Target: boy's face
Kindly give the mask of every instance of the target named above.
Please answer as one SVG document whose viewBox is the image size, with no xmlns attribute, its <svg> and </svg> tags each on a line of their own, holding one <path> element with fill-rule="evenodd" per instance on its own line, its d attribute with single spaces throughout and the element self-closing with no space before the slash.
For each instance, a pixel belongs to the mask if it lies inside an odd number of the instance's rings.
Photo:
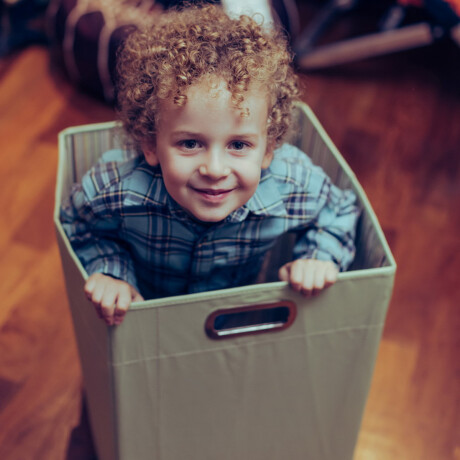
<svg viewBox="0 0 460 460">
<path fill-rule="evenodd" d="M 232 105 L 230 92 L 226 88 L 223 81 L 212 87 L 208 82 L 192 85 L 187 93 L 187 103 L 181 108 L 168 101 L 161 106 L 155 147 L 144 148 L 145 158 L 150 165 L 160 164 L 165 185 L 172 198 L 199 221 L 206 222 L 218 222 L 226 218 L 229 214 L 243 205 L 252 197 L 259 183 L 261 170 L 269 166 L 273 156 L 273 151 L 267 144 L 268 96 L 261 91 L 253 89 L 245 93 L 243 108 L 249 108 L 249 116 L 241 117 L 241 111 Z"/>
</svg>

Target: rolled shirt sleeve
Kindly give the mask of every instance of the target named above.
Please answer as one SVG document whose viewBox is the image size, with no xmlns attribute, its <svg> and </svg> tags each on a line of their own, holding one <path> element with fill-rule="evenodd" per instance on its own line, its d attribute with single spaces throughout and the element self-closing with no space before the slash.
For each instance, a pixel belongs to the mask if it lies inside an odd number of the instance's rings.
<svg viewBox="0 0 460 460">
<path fill-rule="evenodd" d="M 75 184 L 68 200 L 62 205 L 60 217 L 63 227 L 75 252 L 88 274 L 102 273 L 125 281 L 138 289 L 133 262 L 126 244 L 117 238 L 121 231 L 122 221 L 120 214 L 121 203 L 117 199 L 118 192 L 115 188 L 110 190 L 110 177 L 102 192 L 95 177 L 101 177 L 101 172 L 94 174 L 94 168 L 84 176 L 81 184 Z M 95 168 L 102 168 L 106 165 L 99 165 Z"/>
<path fill-rule="evenodd" d="M 318 177 L 310 179 L 321 182 L 318 191 L 313 191 L 316 201 L 316 214 L 309 224 L 307 231 L 299 238 L 294 248 L 294 258 L 308 258 L 328 261 L 332 261 L 340 271 L 345 271 L 353 261 L 355 254 L 355 248 L 356 226 L 360 211 L 356 204 L 356 194 L 351 190 L 342 190 L 333 184 L 320 168 L 315 167 L 312 174 Z"/>
</svg>

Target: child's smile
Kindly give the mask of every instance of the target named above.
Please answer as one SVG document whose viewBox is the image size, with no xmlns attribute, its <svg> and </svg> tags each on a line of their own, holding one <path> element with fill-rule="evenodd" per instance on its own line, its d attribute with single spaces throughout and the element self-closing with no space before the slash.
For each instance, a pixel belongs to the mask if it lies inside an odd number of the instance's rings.
<svg viewBox="0 0 460 460">
<path fill-rule="evenodd" d="M 192 188 L 195 192 L 199 194 L 203 199 L 208 201 L 211 203 L 219 203 L 223 201 L 235 188 L 223 189 L 218 189 L 202 188 L 204 189 L 196 188 Z"/>
<path fill-rule="evenodd" d="M 269 167 L 272 157 L 272 149 L 267 144 L 267 128 L 268 102 L 266 94 L 260 90 L 250 89 L 245 94 L 243 109 L 249 109 L 249 115 L 242 116 L 241 111 L 233 106 L 230 93 L 225 87 L 223 81 L 213 79 L 214 85 L 208 80 L 191 86 L 187 94 L 187 102 L 184 107 L 179 107 L 168 101 L 162 104 L 155 147 L 143 149 L 147 162 L 152 165 L 160 164 L 165 185 L 172 198 L 197 219 L 204 222 L 218 222 L 243 205 L 251 198 L 259 184 L 261 169 Z"/>
</svg>

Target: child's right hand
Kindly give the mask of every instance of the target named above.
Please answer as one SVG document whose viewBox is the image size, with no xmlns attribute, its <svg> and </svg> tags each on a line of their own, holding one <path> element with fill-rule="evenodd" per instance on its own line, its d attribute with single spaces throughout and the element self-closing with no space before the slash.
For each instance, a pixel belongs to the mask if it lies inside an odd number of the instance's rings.
<svg viewBox="0 0 460 460">
<path fill-rule="evenodd" d="M 118 325 L 122 322 L 131 302 L 142 301 L 143 298 L 135 288 L 126 282 L 101 273 L 95 273 L 88 278 L 84 290 L 89 300 L 93 303 L 100 318 L 104 320 L 107 325 Z"/>
</svg>

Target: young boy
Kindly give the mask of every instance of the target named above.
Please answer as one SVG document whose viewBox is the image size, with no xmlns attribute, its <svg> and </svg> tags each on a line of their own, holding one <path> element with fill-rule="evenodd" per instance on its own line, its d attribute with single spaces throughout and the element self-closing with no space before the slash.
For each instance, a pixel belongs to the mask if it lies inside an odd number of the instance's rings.
<svg viewBox="0 0 460 460">
<path fill-rule="evenodd" d="M 289 231 L 298 235 L 292 261 L 280 268 L 279 277 L 304 295 L 310 295 L 334 283 L 339 270 L 345 270 L 353 259 L 355 227 L 358 213 L 354 193 L 336 188 L 321 169 L 314 166 L 304 152 L 281 142 L 289 125 L 293 102 L 299 93 L 283 35 L 267 33 L 249 17 L 230 19 L 217 5 L 166 12 L 152 29 L 131 34 L 119 54 L 118 108 L 125 130 L 136 146 L 137 153 L 110 151 L 74 188 L 68 204 L 62 209 L 62 221 L 73 246 L 89 275 L 84 291 L 108 325 L 120 324 L 131 302 L 149 298 L 205 291 L 249 284 L 255 281 L 265 255 L 279 236 Z"/>
</svg>

